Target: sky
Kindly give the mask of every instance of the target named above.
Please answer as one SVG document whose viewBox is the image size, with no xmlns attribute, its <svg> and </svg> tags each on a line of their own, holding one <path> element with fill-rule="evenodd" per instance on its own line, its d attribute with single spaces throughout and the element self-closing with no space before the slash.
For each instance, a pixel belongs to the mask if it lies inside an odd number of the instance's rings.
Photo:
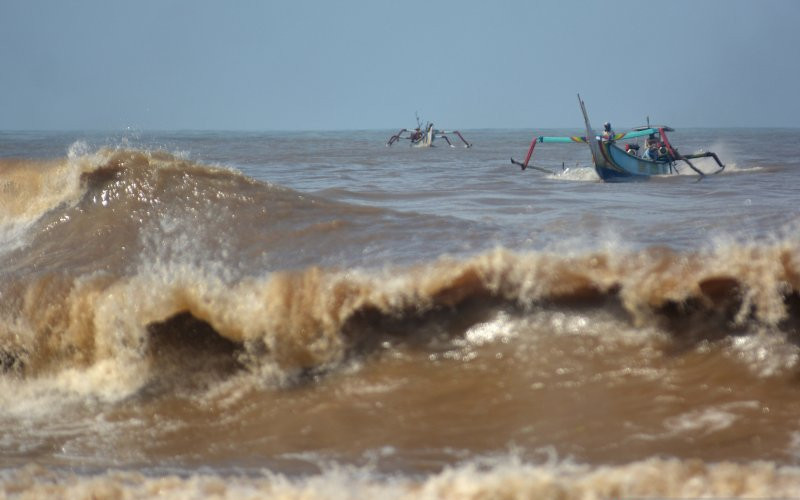
<svg viewBox="0 0 800 500">
<path fill-rule="evenodd" d="M 581 93 L 595 128 L 608 119 L 618 128 L 651 122 L 680 127 L 800 127 L 800 28 L 800 0 L 713 0 L 611 1 L 579 0 L 411 1 L 357 0 L 224 1 L 198 0 L 0 0 L 0 130 L 330 130 L 397 129 L 416 125 L 415 114 L 445 129 L 510 128 L 566 128 L 583 126 L 575 93 Z"/>
</svg>

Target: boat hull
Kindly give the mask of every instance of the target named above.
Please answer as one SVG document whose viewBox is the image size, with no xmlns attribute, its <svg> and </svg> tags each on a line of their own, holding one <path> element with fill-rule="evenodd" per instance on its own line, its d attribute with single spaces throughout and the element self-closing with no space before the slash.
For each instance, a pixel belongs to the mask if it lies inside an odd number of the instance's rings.
<svg viewBox="0 0 800 500">
<path fill-rule="evenodd" d="M 654 175 L 667 175 L 675 172 L 670 161 L 655 161 L 628 154 L 613 142 L 597 141 L 599 153 L 594 159 L 596 171 L 600 178 L 607 182 L 616 182 L 638 180 L 645 180 Z"/>
<path fill-rule="evenodd" d="M 412 141 L 412 147 L 423 148 L 428 147 L 432 147 L 434 142 L 435 136 L 434 130 L 432 126 L 430 126 L 422 137 L 416 142 Z"/>
</svg>

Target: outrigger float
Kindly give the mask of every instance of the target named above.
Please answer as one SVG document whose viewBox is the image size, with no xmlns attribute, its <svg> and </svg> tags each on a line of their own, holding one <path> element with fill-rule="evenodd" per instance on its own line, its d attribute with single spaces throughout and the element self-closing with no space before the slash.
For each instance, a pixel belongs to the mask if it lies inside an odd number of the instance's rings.
<svg viewBox="0 0 800 500">
<path fill-rule="evenodd" d="M 595 169 L 598 175 L 603 181 L 610 182 L 637 180 L 644 180 L 652 176 L 678 174 L 677 161 L 683 161 L 702 178 L 707 175 L 695 166 L 690 160 L 698 158 L 712 157 L 720 167 L 713 174 L 721 172 L 725 167 L 714 152 L 701 152 L 682 156 L 671 144 L 666 133 L 675 130 L 666 126 L 649 126 L 635 128 L 628 132 L 601 136 L 596 135 L 591 127 L 585 105 L 578 94 L 578 99 L 585 122 L 586 136 L 556 137 L 539 136 L 533 139 L 523 163 L 511 158 L 511 163 L 520 166 L 523 170 L 530 168 L 553 174 L 552 170 L 533 165 L 530 161 L 537 143 L 581 143 L 589 145 Z M 639 155 L 640 146 L 635 143 L 626 144 L 624 150 L 618 145 L 618 141 L 633 139 L 647 136 L 644 153 Z"/>
<path fill-rule="evenodd" d="M 414 130 L 402 129 L 397 133 L 390 137 L 386 145 L 390 146 L 402 139 L 409 140 L 412 147 L 433 147 L 436 138 L 441 138 L 445 140 L 450 147 L 455 147 L 449 138 L 447 134 L 455 134 L 462 142 L 465 148 L 469 148 L 473 145 L 467 141 L 458 130 L 450 131 L 435 129 L 433 123 L 429 122 L 423 128 L 417 115 L 417 126 Z"/>
</svg>

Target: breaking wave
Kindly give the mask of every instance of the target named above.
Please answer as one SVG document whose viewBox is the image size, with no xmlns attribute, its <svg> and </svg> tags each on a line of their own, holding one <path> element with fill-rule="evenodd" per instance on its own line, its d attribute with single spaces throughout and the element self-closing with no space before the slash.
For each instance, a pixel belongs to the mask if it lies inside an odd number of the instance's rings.
<svg viewBox="0 0 800 500">
<path fill-rule="evenodd" d="M 538 309 L 606 309 L 615 311 L 620 321 L 664 331 L 677 339 L 712 339 L 765 330 L 796 334 L 800 277 L 797 233 L 766 242 L 723 241 L 703 251 L 677 252 L 663 247 L 630 252 L 612 248 L 571 253 L 542 251 L 518 252 L 502 247 L 465 257 L 442 256 L 419 264 L 375 267 L 319 265 L 320 257 L 334 242 L 367 239 L 357 227 L 384 216 L 381 210 L 338 204 L 251 179 L 233 170 L 200 165 L 165 152 L 104 149 L 92 154 L 75 154 L 61 161 L 2 160 L 0 178 L 5 196 L 0 227 L 10 243 L 3 250 L 0 319 L 0 366 L 6 377 L 35 378 L 69 370 L 125 373 L 123 394 L 137 391 L 168 370 L 180 369 L 207 355 L 220 373 L 250 371 L 279 384 L 328 371 L 374 351 L 385 341 L 416 342 L 431 332 L 455 339 L 493 312 L 506 309 L 522 316 Z M 351 224 L 352 217 L 362 217 L 363 223 Z"/>
<path fill-rule="evenodd" d="M 697 460 L 651 459 L 618 466 L 590 466 L 562 463 L 539 465 L 522 462 L 513 457 L 484 464 L 476 462 L 448 468 L 440 473 L 419 479 L 407 477 L 381 477 L 364 468 L 332 466 L 318 475 L 302 478 L 291 478 L 280 474 L 214 475 L 197 473 L 187 476 L 170 474 L 153 476 L 137 472 L 116 471 L 98 475 L 85 475 L 54 471 L 34 466 L 3 472 L 0 490 L 12 495 L 82 498 L 116 496 L 139 498 L 166 495 L 172 498 L 192 498 L 212 496 L 218 498 L 264 497 L 286 499 L 342 498 L 431 499 L 531 498 L 550 499 L 621 498 L 719 498 L 789 498 L 797 495 L 800 473 L 796 467 L 781 467 L 765 462 L 740 464 L 728 462 L 709 464 Z"/>
</svg>

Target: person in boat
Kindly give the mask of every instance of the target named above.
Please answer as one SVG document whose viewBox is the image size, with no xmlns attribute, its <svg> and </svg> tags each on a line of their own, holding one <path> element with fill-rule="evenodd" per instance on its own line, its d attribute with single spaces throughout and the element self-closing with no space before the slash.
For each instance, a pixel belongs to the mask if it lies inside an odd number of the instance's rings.
<svg viewBox="0 0 800 500">
<path fill-rule="evenodd" d="M 412 141 L 412 142 L 416 142 L 420 140 L 422 136 L 421 132 L 420 127 L 416 127 L 414 131 L 412 132 L 410 137 Z"/>
<path fill-rule="evenodd" d="M 602 136 L 601 136 L 604 141 L 612 141 L 615 134 L 611 126 L 610 122 L 605 122 L 603 126 L 603 131 Z"/>
<path fill-rule="evenodd" d="M 661 142 L 656 139 L 655 134 L 650 134 L 645 141 L 645 147 L 642 156 L 643 158 L 648 159 L 655 161 L 658 157 L 658 149 Z"/>
<path fill-rule="evenodd" d="M 660 161 L 667 161 L 671 160 L 670 154 L 668 149 L 665 144 L 661 143 L 658 148 L 657 151 L 657 159 Z"/>
</svg>

